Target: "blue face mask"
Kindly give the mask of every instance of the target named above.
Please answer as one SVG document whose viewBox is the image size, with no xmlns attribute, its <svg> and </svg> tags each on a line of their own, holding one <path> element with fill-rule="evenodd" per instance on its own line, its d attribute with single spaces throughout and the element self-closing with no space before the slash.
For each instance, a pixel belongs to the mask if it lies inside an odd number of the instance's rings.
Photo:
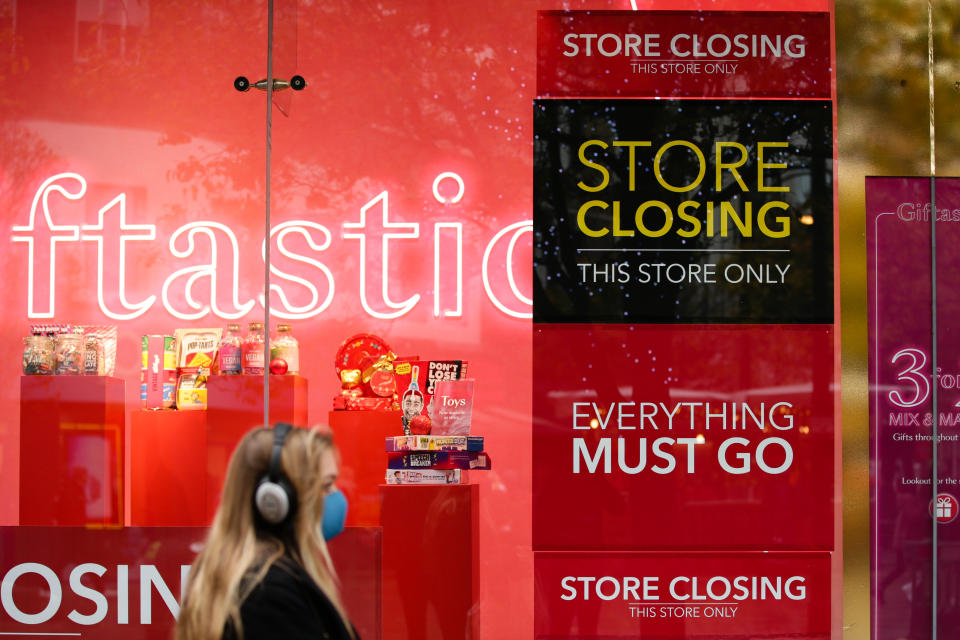
<svg viewBox="0 0 960 640">
<path fill-rule="evenodd" d="M 325 540 L 329 541 L 343 531 L 347 512 L 347 500 L 344 494 L 340 490 L 336 490 L 325 496 L 324 503 L 322 525 L 322 533 Z"/>
</svg>

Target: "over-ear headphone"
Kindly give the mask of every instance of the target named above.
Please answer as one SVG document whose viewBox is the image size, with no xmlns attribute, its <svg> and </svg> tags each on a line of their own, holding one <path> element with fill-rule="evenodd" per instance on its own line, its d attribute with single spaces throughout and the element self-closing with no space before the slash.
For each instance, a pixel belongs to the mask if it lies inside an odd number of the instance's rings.
<svg viewBox="0 0 960 640">
<path fill-rule="evenodd" d="M 281 471 L 281 458 L 283 445 L 287 436 L 293 427 L 287 423 L 280 423 L 274 426 L 274 442 L 270 458 L 268 473 L 259 480 L 254 495 L 254 502 L 256 510 L 267 523 L 277 525 L 282 523 L 293 514 L 296 508 L 296 494 L 292 486 Z"/>
</svg>

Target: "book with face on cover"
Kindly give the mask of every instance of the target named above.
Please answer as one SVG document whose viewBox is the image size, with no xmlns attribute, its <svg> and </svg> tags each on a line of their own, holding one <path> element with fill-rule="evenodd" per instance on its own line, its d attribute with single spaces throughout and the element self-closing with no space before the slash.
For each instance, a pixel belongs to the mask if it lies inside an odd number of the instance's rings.
<svg viewBox="0 0 960 640">
<path fill-rule="evenodd" d="M 474 388 L 474 379 L 466 380 L 443 380 L 436 383 L 431 403 L 430 414 L 432 421 L 432 435 L 455 436 L 465 436 L 470 434 Z"/>
<path fill-rule="evenodd" d="M 402 394 L 401 405 L 404 397 L 411 398 L 418 394 L 412 393 L 408 395 L 404 390 L 417 392 L 422 400 L 417 413 L 425 413 L 429 406 L 436 391 L 436 387 L 440 382 L 463 380 L 466 376 L 469 362 L 461 360 L 407 360 L 398 358 L 393 364 L 397 390 Z M 416 403 L 409 403 L 410 419 L 416 407 Z"/>
</svg>

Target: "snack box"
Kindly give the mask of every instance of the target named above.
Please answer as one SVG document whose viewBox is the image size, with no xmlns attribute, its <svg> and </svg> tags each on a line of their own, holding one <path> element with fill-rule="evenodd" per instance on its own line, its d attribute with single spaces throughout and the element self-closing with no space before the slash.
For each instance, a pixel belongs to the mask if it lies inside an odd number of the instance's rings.
<svg viewBox="0 0 960 640">
<path fill-rule="evenodd" d="M 490 457 L 482 451 L 412 451 L 410 452 L 388 452 L 388 469 L 450 469 L 489 470 L 491 466 Z"/>
<path fill-rule="evenodd" d="M 457 469 L 425 469 L 421 470 L 386 470 L 386 484 L 457 484 L 466 481 L 466 476 L 468 472 Z"/>
<path fill-rule="evenodd" d="M 209 374 L 217 358 L 217 354 L 223 330 L 219 328 L 206 328 L 192 329 L 182 328 L 175 331 L 176 343 L 178 347 L 177 367 L 182 370 L 196 370 L 200 373 Z"/>
<path fill-rule="evenodd" d="M 154 369 L 176 370 L 177 366 L 177 346 L 176 339 L 169 335 L 143 335 L 141 340 L 142 350 L 142 356 L 141 369 Z"/>
<path fill-rule="evenodd" d="M 141 374 L 140 396 L 143 408 L 154 409 L 173 408 L 175 404 L 177 381 L 177 375 L 176 370 L 164 369 L 158 372 L 142 369 Z"/>
<path fill-rule="evenodd" d="M 173 336 L 163 335 L 143 335 L 141 340 L 142 354 L 141 365 L 141 398 L 144 408 L 155 409 L 174 407 L 177 380 L 176 363 L 176 341 Z"/>
<path fill-rule="evenodd" d="M 483 436 L 443 436 L 421 435 L 410 435 L 408 436 L 395 436 L 386 438 L 385 450 L 389 452 L 395 451 L 483 451 Z"/>
<path fill-rule="evenodd" d="M 188 373 L 182 373 L 179 377 L 176 392 L 176 405 L 178 410 L 205 410 L 207 407 L 207 375 L 198 373 L 196 369 Z"/>
</svg>

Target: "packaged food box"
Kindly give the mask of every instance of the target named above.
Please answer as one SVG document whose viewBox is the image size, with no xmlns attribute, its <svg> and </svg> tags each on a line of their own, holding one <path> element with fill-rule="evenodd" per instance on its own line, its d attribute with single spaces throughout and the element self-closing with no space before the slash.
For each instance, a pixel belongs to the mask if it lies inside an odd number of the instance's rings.
<svg viewBox="0 0 960 640">
<path fill-rule="evenodd" d="M 422 435 L 410 435 L 408 436 L 394 436 L 386 438 L 385 450 L 389 452 L 418 451 L 483 451 L 483 436 L 444 436 Z"/>
<path fill-rule="evenodd" d="M 144 408 L 152 409 L 171 408 L 175 405 L 175 392 L 177 380 L 176 365 L 176 341 L 173 336 L 163 335 L 143 335 L 142 341 L 141 398 Z"/>
<path fill-rule="evenodd" d="M 207 390 L 206 385 L 208 375 L 195 372 L 180 373 L 177 385 L 176 405 L 178 410 L 203 410 L 207 408 Z"/>
<path fill-rule="evenodd" d="M 147 369 L 141 369 L 141 400 L 143 408 L 152 409 L 173 408 L 175 404 L 177 381 L 177 375 L 175 370 L 161 369 L 158 373 Z"/>
<path fill-rule="evenodd" d="M 176 329 L 175 336 L 179 349 L 177 363 L 177 367 L 181 369 L 197 369 L 201 373 L 210 374 L 215 360 L 222 335 L 222 328 L 200 328 L 198 329 Z"/>
<path fill-rule="evenodd" d="M 408 452 L 387 452 L 388 469 L 449 469 L 488 470 L 492 467 L 489 456 L 484 451 L 412 451 Z"/>
<path fill-rule="evenodd" d="M 466 481 L 467 472 L 459 469 L 442 469 L 438 470 L 430 469 L 422 470 L 386 470 L 386 484 L 458 484 Z"/>
<path fill-rule="evenodd" d="M 141 340 L 142 346 L 142 369 L 161 369 L 175 370 L 177 366 L 177 350 L 176 339 L 169 335 L 143 335 Z"/>
</svg>

